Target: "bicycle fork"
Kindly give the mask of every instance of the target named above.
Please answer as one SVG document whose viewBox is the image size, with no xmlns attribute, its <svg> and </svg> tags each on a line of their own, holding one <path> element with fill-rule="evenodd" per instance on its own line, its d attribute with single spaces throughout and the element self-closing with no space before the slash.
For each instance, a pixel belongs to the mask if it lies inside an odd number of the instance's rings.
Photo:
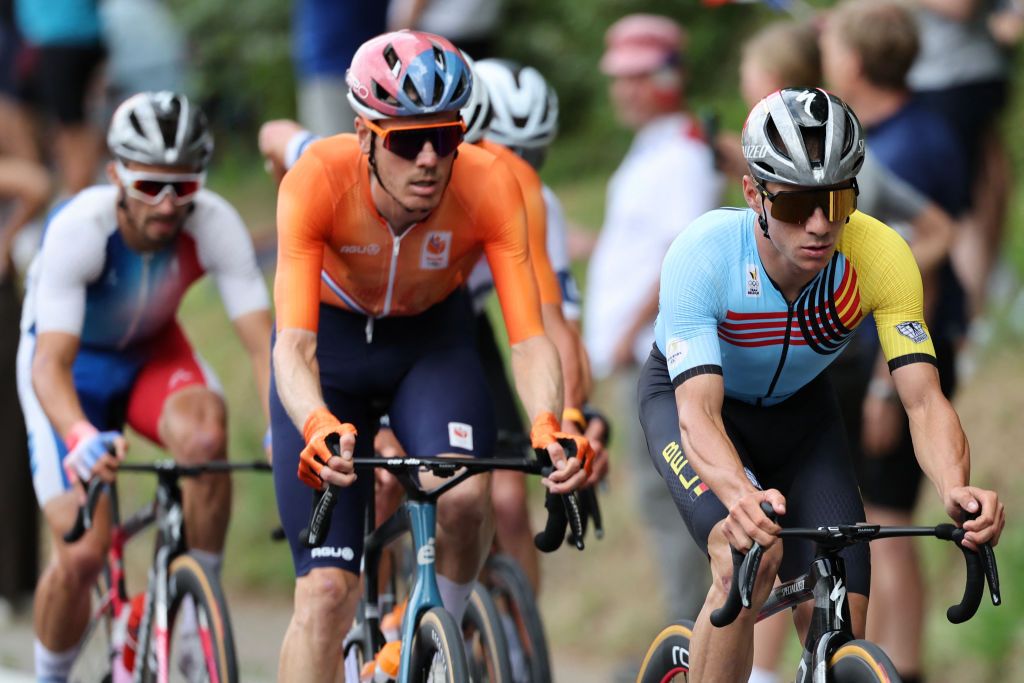
<svg viewBox="0 0 1024 683">
<path fill-rule="evenodd" d="M 814 599 L 812 617 L 796 677 L 796 683 L 826 683 L 828 663 L 833 653 L 843 644 L 853 639 L 847 586 L 842 578 L 845 574 L 843 559 L 837 556 L 816 558 L 809 573 Z"/>
<path fill-rule="evenodd" d="M 408 602 L 410 611 L 406 615 L 402 628 L 402 642 L 408 646 L 402 648 L 400 660 L 399 681 L 409 680 L 413 641 L 421 616 L 431 608 L 443 606 L 437 585 L 435 568 L 436 508 L 434 502 L 406 501 L 406 506 L 414 542 L 416 569 L 415 583 Z"/>
</svg>

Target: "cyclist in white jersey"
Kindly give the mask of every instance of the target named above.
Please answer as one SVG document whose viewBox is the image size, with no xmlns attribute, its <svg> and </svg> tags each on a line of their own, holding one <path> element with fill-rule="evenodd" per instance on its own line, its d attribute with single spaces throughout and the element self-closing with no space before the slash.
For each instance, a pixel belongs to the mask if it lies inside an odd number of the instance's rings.
<svg viewBox="0 0 1024 683">
<path fill-rule="evenodd" d="M 176 461 L 189 464 L 226 459 L 226 410 L 217 379 L 190 345 L 177 321 L 177 308 L 188 287 L 207 272 L 214 278 L 227 311 L 252 363 L 262 405 L 266 414 L 271 328 L 268 297 L 248 233 L 238 213 L 222 197 L 202 188 L 213 145 L 204 114 L 183 95 L 163 92 L 136 94 L 115 111 L 107 138 L 114 161 L 107 166 L 112 184 L 87 188 L 53 211 L 46 226 L 42 246 L 29 271 L 18 358 L 18 388 L 28 432 L 35 490 L 53 540 L 52 560 L 39 581 L 35 596 L 36 670 L 38 681 L 65 682 L 89 616 L 90 588 L 102 566 L 108 540 L 107 527 L 100 523 L 71 547 L 61 537 L 71 528 L 80 499 L 74 483 L 98 475 L 110 480 L 126 453 L 125 423 L 150 440 L 165 447 Z M 231 492 L 228 478 L 210 475 L 183 483 L 187 544 L 218 571 L 229 516 Z"/>
</svg>

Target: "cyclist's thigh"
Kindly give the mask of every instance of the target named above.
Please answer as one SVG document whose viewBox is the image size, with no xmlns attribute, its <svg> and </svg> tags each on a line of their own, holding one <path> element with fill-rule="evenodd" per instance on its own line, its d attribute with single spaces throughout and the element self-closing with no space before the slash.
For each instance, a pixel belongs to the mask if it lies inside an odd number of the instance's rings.
<svg viewBox="0 0 1024 683">
<path fill-rule="evenodd" d="M 306 443 L 286 412 L 277 393 L 276 384 L 272 374 L 270 394 L 270 409 L 272 433 L 273 471 L 277 503 L 282 525 L 291 549 L 296 575 L 301 577 L 316 567 L 336 567 L 358 574 L 363 543 L 365 505 L 373 477 L 371 472 L 361 472 L 352 486 L 340 489 L 337 503 L 331 519 L 329 532 L 321 547 L 310 549 L 303 544 L 299 537 L 301 531 L 308 526 L 313 491 L 297 478 L 299 455 Z M 329 410 L 341 420 L 354 424 L 358 432 L 355 451 L 355 457 L 373 457 L 373 435 L 376 424 L 363 400 L 358 397 L 323 386 L 324 399 Z"/>
<path fill-rule="evenodd" d="M 839 414 L 838 405 L 834 396 L 822 395 L 823 415 L 805 415 L 803 430 L 807 433 L 801 450 L 791 452 L 791 466 L 778 481 L 771 481 L 787 496 L 787 510 L 783 526 L 808 527 L 864 522 L 865 515 Z M 870 558 L 867 544 L 857 544 L 840 553 L 845 560 L 849 589 L 867 596 L 870 582 Z M 808 541 L 797 539 L 784 539 L 784 558 L 778 575 L 784 580 L 795 578 L 806 571 L 813 557 L 813 545 Z"/>
<path fill-rule="evenodd" d="M 648 451 L 654 466 L 665 481 L 677 508 L 694 540 L 706 555 L 708 538 L 713 526 L 727 516 L 727 510 L 706 484 L 699 478 L 682 449 L 674 390 L 664 359 L 659 353 L 652 353 L 641 372 L 638 387 L 640 420 L 647 441 Z"/>
<path fill-rule="evenodd" d="M 35 493 L 40 506 L 43 510 L 49 500 L 72 488 L 61 463 L 68 452 L 64 441 L 50 422 L 39 401 L 32 382 L 31 368 L 35 347 L 35 335 L 23 334 L 19 345 L 16 371 L 19 397 L 26 425 Z M 131 382 L 137 370 L 137 362 L 131 357 L 81 348 L 77 356 L 73 368 L 74 385 L 81 406 L 88 420 L 99 429 L 121 429 L 123 424 L 123 408 Z"/>
<path fill-rule="evenodd" d="M 165 445 L 159 434 L 159 424 L 170 396 L 188 387 L 205 387 L 217 395 L 222 395 L 221 386 L 213 371 L 193 349 L 184 333 L 176 322 L 172 322 L 166 329 L 156 335 L 156 341 L 147 348 L 147 359 L 135 380 L 127 406 L 127 421 L 134 429 L 150 440 L 160 445 Z"/>
<path fill-rule="evenodd" d="M 485 457 L 493 456 L 496 434 L 492 401 L 477 351 L 472 342 L 472 329 L 465 329 L 464 341 L 432 345 L 417 358 L 399 384 L 389 410 L 391 425 L 408 454 L 422 456 L 451 453 Z"/>
</svg>

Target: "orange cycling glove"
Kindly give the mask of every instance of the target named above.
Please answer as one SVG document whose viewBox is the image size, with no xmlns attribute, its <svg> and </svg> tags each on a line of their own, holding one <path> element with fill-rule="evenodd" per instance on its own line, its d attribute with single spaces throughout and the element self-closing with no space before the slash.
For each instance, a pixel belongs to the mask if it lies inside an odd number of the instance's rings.
<svg viewBox="0 0 1024 683">
<path fill-rule="evenodd" d="M 303 427 L 303 436 L 307 444 L 300 454 L 297 477 L 308 486 L 318 490 L 322 487 L 321 471 L 333 454 L 326 443 L 326 437 L 331 434 L 343 435 L 348 434 L 357 435 L 357 430 L 351 423 L 342 423 L 325 408 L 321 407 L 314 410 L 307 419 Z"/>
<path fill-rule="evenodd" d="M 561 426 L 554 414 L 550 412 L 543 412 L 538 415 L 533 424 L 530 433 L 532 448 L 545 448 L 558 439 L 566 439 L 574 441 L 576 445 L 577 455 L 588 476 L 591 472 L 594 453 L 588 440 L 583 436 L 569 434 L 561 431 Z"/>
</svg>

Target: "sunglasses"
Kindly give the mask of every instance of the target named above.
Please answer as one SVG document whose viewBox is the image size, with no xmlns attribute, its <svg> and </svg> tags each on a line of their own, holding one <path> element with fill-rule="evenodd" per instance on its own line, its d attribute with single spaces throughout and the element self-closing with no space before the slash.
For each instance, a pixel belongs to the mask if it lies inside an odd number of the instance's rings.
<svg viewBox="0 0 1024 683">
<path fill-rule="evenodd" d="M 381 137 L 385 149 L 407 160 L 413 161 L 417 158 L 426 143 L 430 143 L 435 153 L 440 157 L 446 157 L 454 152 L 464 139 L 465 125 L 461 120 L 457 121 L 402 127 L 394 127 L 384 130 L 372 121 L 364 119 L 365 123 L 370 130 Z"/>
<path fill-rule="evenodd" d="M 128 195 L 149 205 L 158 205 L 170 192 L 174 205 L 181 206 L 191 203 L 205 183 L 205 172 L 180 174 L 176 173 L 159 173 L 147 171 L 133 171 L 119 162 L 116 164 L 117 173 Z"/>
<path fill-rule="evenodd" d="M 802 224 L 811 218 L 819 207 L 829 222 L 845 220 L 856 210 L 859 190 L 855 180 L 850 186 L 839 188 L 830 188 L 790 191 L 770 192 L 759 182 L 754 182 L 764 198 L 771 201 L 770 213 L 773 218 L 786 223 Z"/>
</svg>

